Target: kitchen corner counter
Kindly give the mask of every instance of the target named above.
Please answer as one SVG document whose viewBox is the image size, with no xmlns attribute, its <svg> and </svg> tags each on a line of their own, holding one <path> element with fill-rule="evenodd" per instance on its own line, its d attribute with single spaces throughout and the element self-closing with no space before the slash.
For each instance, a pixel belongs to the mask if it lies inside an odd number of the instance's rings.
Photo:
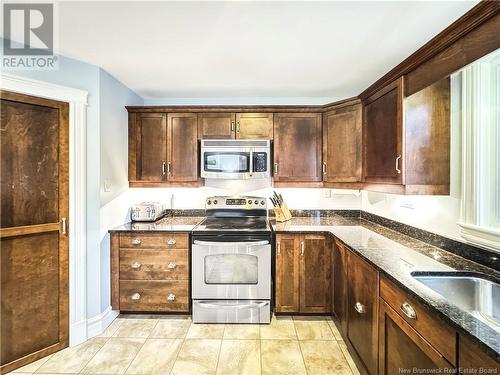
<svg viewBox="0 0 500 375">
<path fill-rule="evenodd" d="M 165 217 L 155 222 L 130 222 L 109 230 L 109 232 L 158 232 L 191 232 L 196 225 L 202 221 L 205 217 Z"/>
<path fill-rule="evenodd" d="M 332 234 L 409 294 L 413 296 L 430 308 L 437 310 L 441 319 L 455 327 L 458 332 L 468 337 L 481 349 L 500 361 L 500 332 L 485 324 L 481 321 L 453 304 L 412 277 L 411 272 L 416 271 L 429 271 L 440 272 L 461 271 L 474 272 L 500 278 L 500 272 L 491 269 L 446 251 L 366 220 L 357 218 L 351 218 L 334 215 L 329 217 L 299 217 L 283 223 L 271 222 L 276 233 L 284 233 L 303 232 Z"/>
</svg>

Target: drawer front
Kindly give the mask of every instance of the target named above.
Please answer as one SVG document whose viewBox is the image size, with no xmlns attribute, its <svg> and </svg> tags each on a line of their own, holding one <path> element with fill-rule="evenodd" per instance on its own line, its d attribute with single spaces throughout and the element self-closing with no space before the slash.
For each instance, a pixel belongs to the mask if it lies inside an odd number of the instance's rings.
<svg viewBox="0 0 500 375">
<path fill-rule="evenodd" d="M 189 312 L 189 297 L 188 292 L 189 288 L 189 284 L 188 280 L 176 281 L 136 281 L 120 280 L 120 310 L 125 311 L 135 311 L 174 312 Z"/>
<path fill-rule="evenodd" d="M 181 250 L 175 249 L 167 251 L 148 249 L 120 249 L 120 280 L 186 280 L 189 278 L 188 267 L 188 262 L 189 258 L 187 250 Z"/>
<path fill-rule="evenodd" d="M 120 248 L 147 248 L 170 249 L 189 249 L 189 238 L 188 234 L 176 233 L 145 234 L 144 234 L 139 233 L 137 234 L 120 234 Z"/>
<path fill-rule="evenodd" d="M 390 306 L 426 340 L 448 360 L 453 365 L 457 364 L 456 352 L 457 344 L 457 336 L 455 331 L 449 326 L 437 317 L 432 316 L 433 313 L 405 293 L 384 277 L 382 277 L 380 283 L 380 296 Z"/>
</svg>

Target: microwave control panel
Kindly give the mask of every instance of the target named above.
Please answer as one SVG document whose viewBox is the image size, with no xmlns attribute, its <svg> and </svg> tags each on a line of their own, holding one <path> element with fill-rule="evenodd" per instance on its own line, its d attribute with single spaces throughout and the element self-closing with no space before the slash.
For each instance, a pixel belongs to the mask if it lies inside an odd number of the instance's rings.
<svg viewBox="0 0 500 375">
<path fill-rule="evenodd" d="M 253 155 L 253 172 L 266 172 L 267 170 L 267 153 L 265 152 L 254 152 Z"/>
</svg>

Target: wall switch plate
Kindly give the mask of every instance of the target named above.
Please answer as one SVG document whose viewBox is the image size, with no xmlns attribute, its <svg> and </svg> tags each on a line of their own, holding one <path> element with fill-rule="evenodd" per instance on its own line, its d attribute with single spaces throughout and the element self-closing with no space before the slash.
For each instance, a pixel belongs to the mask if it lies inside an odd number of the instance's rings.
<svg viewBox="0 0 500 375">
<path fill-rule="evenodd" d="M 104 181 L 104 192 L 111 192 L 111 184 L 110 180 L 106 179 Z"/>
</svg>

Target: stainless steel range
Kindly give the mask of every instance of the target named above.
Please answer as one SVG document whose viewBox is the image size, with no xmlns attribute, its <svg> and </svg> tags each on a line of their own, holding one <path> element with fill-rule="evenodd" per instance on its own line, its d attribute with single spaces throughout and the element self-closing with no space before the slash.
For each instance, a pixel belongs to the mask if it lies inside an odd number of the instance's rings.
<svg viewBox="0 0 500 375">
<path fill-rule="evenodd" d="M 219 196 L 206 199 L 206 219 L 194 228 L 192 238 L 192 279 L 193 323 L 269 323 L 271 316 L 270 306 L 271 294 L 271 250 L 272 232 L 267 219 L 267 205 L 266 198 L 256 197 L 229 197 Z"/>
</svg>

